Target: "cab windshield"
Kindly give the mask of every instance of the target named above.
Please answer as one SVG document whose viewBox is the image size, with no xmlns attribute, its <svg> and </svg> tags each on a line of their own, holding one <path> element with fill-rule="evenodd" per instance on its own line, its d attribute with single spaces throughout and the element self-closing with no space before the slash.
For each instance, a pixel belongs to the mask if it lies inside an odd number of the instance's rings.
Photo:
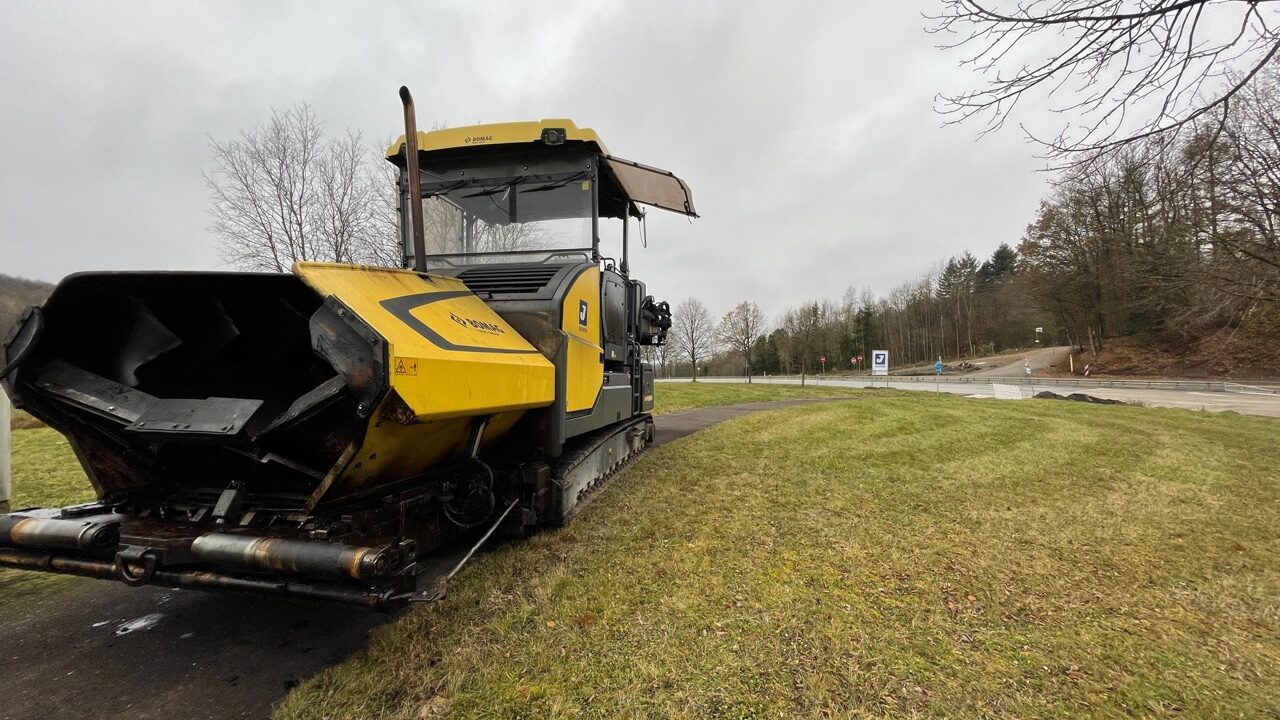
<svg viewBox="0 0 1280 720">
<path fill-rule="evenodd" d="M 544 175 L 500 178 L 477 178 L 447 182 L 423 183 L 423 213 L 427 256 L 521 252 L 539 250 L 565 250 L 588 249 L 592 247 L 592 183 L 586 171 Z"/>
</svg>

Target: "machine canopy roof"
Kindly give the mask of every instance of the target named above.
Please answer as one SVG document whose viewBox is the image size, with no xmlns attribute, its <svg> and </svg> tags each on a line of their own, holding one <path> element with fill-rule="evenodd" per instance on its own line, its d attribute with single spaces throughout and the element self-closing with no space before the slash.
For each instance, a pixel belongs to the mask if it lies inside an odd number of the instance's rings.
<svg viewBox="0 0 1280 720">
<path fill-rule="evenodd" d="M 611 171 L 628 199 L 634 202 L 653 206 L 693 217 L 697 217 L 688 185 L 671 172 L 612 156 L 602 155 L 602 164 Z"/>
<path fill-rule="evenodd" d="M 588 146 L 599 152 L 601 163 L 606 172 L 602 173 L 601 215 L 619 217 L 625 213 L 638 214 L 633 205 L 639 203 L 697 218 L 688 185 L 670 172 L 610 155 L 597 134 L 589 128 L 580 128 L 570 119 L 545 119 L 540 121 L 506 123 L 449 128 L 417 133 L 419 152 L 424 167 L 432 165 L 432 159 L 442 157 L 474 157 L 478 155 L 502 155 L 509 152 L 520 152 L 532 146 L 551 152 L 557 146 Z M 387 149 L 386 158 L 400 167 L 404 166 L 403 134 Z M 548 133 L 555 133 L 556 143 L 548 142 Z"/>
</svg>

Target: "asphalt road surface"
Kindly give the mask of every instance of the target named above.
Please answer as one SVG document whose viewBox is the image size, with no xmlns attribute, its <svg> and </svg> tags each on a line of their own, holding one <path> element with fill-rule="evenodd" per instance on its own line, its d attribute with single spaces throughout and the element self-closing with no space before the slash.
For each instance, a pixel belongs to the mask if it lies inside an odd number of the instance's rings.
<svg viewBox="0 0 1280 720">
<path fill-rule="evenodd" d="M 1217 412 L 1228 411 L 1244 414 L 1274 417 L 1280 417 L 1280 395 L 1195 391 L 1160 390 L 1135 388 L 1118 389 L 1114 388 L 1054 388 L 1044 387 L 1035 390 L 1049 390 L 1062 394 L 1080 392 L 1097 397 L 1140 403 L 1149 406 L 1179 408 L 1192 410 Z"/>
<path fill-rule="evenodd" d="M 1066 356 L 1069 350 L 1069 346 L 1032 347 L 1023 351 L 973 358 L 971 362 L 980 369 L 965 373 L 971 377 L 1003 377 L 1023 375 L 1026 363 L 1036 372 L 1051 367 Z M 905 372 L 919 374 L 933 374 L 933 362 L 919 365 L 893 368 L 895 373 Z"/>
<path fill-rule="evenodd" d="M 0 719 L 13 720 L 260 718 L 298 682 L 364 648 L 370 632 L 396 616 L 338 605 L 299 600 L 151 588 L 134 589 L 115 582 L 68 578 L 69 587 L 30 607 L 7 611 L 0 621 Z M 750 412 L 812 402 L 798 400 L 699 409 L 657 417 L 656 444 L 662 444 L 724 420 Z"/>
<path fill-rule="evenodd" d="M 1067 346 L 1034 349 L 1023 353 L 1005 355 L 976 359 L 975 363 L 982 363 L 982 369 L 972 372 L 969 376 L 980 377 L 992 377 L 1016 375 L 1024 373 L 1024 369 L 1028 364 L 1034 372 L 1051 367 L 1061 359 L 1065 357 L 1069 350 Z"/>
</svg>

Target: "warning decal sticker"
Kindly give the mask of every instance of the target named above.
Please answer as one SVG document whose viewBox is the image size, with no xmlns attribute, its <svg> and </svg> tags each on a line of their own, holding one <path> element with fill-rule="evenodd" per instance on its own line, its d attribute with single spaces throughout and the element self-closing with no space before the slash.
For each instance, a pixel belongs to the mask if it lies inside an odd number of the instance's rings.
<svg viewBox="0 0 1280 720">
<path fill-rule="evenodd" d="M 417 363 L 417 358 L 396 357 L 394 361 L 394 370 L 395 374 L 400 375 L 416 376 L 418 374 Z"/>
</svg>

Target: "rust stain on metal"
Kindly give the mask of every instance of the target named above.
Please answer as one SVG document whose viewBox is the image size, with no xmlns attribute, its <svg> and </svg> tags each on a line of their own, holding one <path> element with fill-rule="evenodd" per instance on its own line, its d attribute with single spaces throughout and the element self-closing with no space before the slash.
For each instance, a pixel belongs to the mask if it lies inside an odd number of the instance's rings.
<svg viewBox="0 0 1280 720">
<path fill-rule="evenodd" d="M 309 513 L 313 511 L 321 499 L 353 458 L 358 448 L 357 443 L 350 443 L 316 488 L 308 498 L 304 507 L 305 511 Z"/>
</svg>

